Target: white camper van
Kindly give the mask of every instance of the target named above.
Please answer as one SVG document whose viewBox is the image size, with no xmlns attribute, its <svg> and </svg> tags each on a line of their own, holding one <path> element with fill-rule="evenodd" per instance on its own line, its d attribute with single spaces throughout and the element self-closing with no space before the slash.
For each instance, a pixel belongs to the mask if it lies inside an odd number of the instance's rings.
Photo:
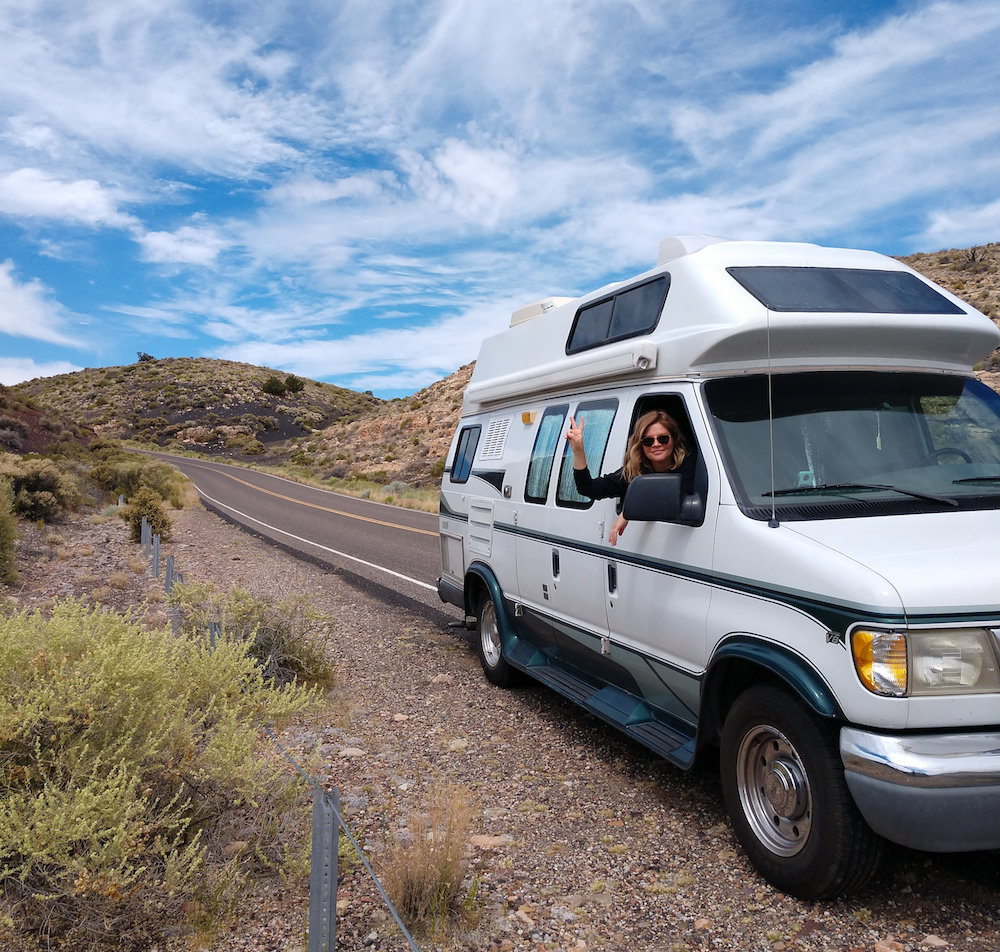
<svg viewBox="0 0 1000 952">
<path fill-rule="evenodd" d="M 655 269 L 574 300 L 549 299 L 514 312 L 509 329 L 483 342 L 441 486 L 442 598 L 476 619 L 478 649 L 486 678 L 503 687 L 526 673 L 685 770 L 701 755 L 721 756 L 723 791 L 736 833 L 757 869 L 778 888 L 804 898 L 830 897 L 858 887 L 874 873 L 884 838 L 917 849 L 946 852 L 1000 848 L 1000 397 L 973 377 L 972 368 L 1000 344 L 1000 333 L 987 317 L 897 261 L 874 253 L 797 244 L 727 241 L 702 236 L 664 239 Z M 675 419 L 694 460 L 693 483 L 672 472 L 635 476 L 622 499 L 589 499 L 577 491 L 566 433 L 571 419 L 583 419 L 587 467 L 593 477 L 619 469 L 635 419 L 658 407 Z M 621 505 L 629 524 L 613 547 L 607 537 Z"/>
</svg>

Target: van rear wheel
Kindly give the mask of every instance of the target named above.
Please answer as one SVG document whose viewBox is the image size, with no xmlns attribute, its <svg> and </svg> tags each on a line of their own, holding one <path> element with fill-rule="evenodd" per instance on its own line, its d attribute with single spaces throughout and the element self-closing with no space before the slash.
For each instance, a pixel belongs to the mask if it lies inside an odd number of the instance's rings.
<svg viewBox="0 0 1000 952">
<path fill-rule="evenodd" d="M 734 703 L 726 719 L 722 739 L 721 764 L 723 792 L 735 832 L 754 866 L 775 887 L 803 899 L 829 899 L 861 887 L 873 876 L 881 856 L 882 842 L 865 823 L 846 788 L 836 729 L 813 714 L 801 701 L 772 686 L 756 686 L 744 692 Z"/>
<path fill-rule="evenodd" d="M 483 670 L 488 680 L 499 687 L 511 687 L 519 680 L 519 672 L 510 665 L 504 657 L 502 640 L 496 607 L 488 590 L 483 593 L 477 611 L 477 650 Z"/>
</svg>

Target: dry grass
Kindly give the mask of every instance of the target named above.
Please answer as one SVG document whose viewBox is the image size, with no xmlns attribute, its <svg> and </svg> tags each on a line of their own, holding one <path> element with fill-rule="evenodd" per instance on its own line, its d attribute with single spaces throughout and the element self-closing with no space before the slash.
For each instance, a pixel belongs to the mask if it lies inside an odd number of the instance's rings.
<svg viewBox="0 0 1000 952">
<path fill-rule="evenodd" d="M 121 590 L 127 587 L 129 581 L 129 577 L 127 573 L 122 571 L 116 571 L 109 574 L 108 579 L 108 585 L 113 588 Z"/>
<path fill-rule="evenodd" d="M 450 916 L 463 911 L 466 890 L 463 885 L 468 869 L 468 860 L 464 854 L 468 834 L 475 813 L 467 795 L 460 791 L 441 791 L 433 802 L 421 829 L 419 821 L 415 821 L 412 842 L 407 845 L 397 842 L 389 850 L 380 874 L 386 890 L 398 912 L 408 926 L 437 932 L 446 924 Z"/>
<path fill-rule="evenodd" d="M 132 573 L 138 576 L 142 576 L 145 572 L 147 568 L 147 562 L 143 557 L 133 556 L 128 561 L 128 567 Z"/>
</svg>

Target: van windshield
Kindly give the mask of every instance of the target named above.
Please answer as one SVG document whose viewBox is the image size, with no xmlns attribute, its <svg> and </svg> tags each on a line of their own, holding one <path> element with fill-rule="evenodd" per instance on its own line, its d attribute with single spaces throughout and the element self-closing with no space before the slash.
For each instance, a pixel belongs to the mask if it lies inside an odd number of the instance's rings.
<svg viewBox="0 0 1000 952">
<path fill-rule="evenodd" d="M 941 374 L 862 372 L 816 372 L 772 375 L 772 420 L 769 424 L 767 375 L 711 380 L 704 389 L 728 473 L 742 509 L 753 518 L 768 519 L 773 505 L 781 520 L 814 519 L 965 509 L 1000 508 L 1000 395 L 976 380 Z M 773 481 L 771 442 L 773 431 Z"/>
</svg>

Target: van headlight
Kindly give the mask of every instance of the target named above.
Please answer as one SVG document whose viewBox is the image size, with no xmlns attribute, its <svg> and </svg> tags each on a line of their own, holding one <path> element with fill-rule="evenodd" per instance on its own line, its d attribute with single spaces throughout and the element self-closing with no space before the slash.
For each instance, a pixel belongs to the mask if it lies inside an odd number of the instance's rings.
<svg viewBox="0 0 1000 952">
<path fill-rule="evenodd" d="M 1000 674 L 992 631 L 984 629 L 953 628 L 910 631 L 885 631 L 858 629 L 852 633 L 852 650 L 855 666 L 862 683 L 874 693 L 895 697 L 944 695 L 962 693 L 988 693 L 1000 690 Z"/>
</svg>

